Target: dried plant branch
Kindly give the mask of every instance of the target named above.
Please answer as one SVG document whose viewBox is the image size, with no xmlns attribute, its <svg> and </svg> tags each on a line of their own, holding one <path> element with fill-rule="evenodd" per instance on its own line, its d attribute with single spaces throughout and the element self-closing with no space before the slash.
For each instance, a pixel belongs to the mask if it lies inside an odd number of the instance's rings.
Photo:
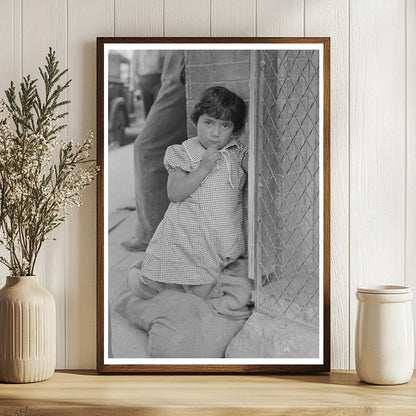
<svg viewBox="0 0 416 416">
<path fill-rule="evenodd" d="M 81 193 L 95 177 L 97 168 L 89 153 L 93 145 L 92 133 L 79 144 L 60 139 L 59 132 L 67 126 L 58 122 L 68 114 L 61 110 L 69 101 L 59 99 L 70 84 L 70 80 L 59 84 L 67 70 L 61 71 L 54 52 L 50 47 L 44 69 L 38 68 L 44 85 L 44 98 L 40 97 L 37 87 L 37 79 L 31 79 L 29 75 L 23 78 L 18 92 L 12 82 L 6 93 L 7 101 L 0 104 L 0 242 L 9 252 L 10 258 L 0 257 L 0 262 L 8 267 L 13 276 L 33 275 L 35 264 L 40 250 L 49 233 L 61 224 L 70 213 L 73 206 L 81 206 Z"/>
</svg>

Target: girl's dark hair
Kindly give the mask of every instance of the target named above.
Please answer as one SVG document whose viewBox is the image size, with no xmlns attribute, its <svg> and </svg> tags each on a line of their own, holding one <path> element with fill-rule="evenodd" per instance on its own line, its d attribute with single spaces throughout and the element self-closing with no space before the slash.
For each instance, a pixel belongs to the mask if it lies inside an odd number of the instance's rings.
<svg viewBox="0 0 416 416">
<path fill-rule="evenodd" d="M 199 100 L 196 104 L 190 116 L 193 123 L 197 124 L 199 118 L 202 114 L 206 114 L 211 117 L 218 119 L 230 121 L 234 122 L 234 127 L 233 132 L 236 133 L 240 132 L 244 126 L 247 112 L 245 103 L 241 97 L 224 87 L 220 86 L 214 86 L 204 90 Z"/>
</svg>

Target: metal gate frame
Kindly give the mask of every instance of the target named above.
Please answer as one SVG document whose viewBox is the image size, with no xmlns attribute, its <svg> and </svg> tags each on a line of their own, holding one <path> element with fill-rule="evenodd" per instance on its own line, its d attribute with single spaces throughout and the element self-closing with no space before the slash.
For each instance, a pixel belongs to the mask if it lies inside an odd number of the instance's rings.
<svg viewBox="0 0 416 416">
<path fill-rule="evenodd" d="M 264 62 L 260 62 L 260 57 L 261 51 L 253 50 L 250 54 L 250 97 L 249 106 L 250 110 L 249 121 L 249 172 L 252 172 L 248 177 L 248 246 L 249 268 L 249 277 L 254 280 L 255 290 L 254 302 L 256 310 L 264 314 L 275 317 L 275 313 L 261 305 L 259 287 L 262 287 L 262 282 L 259 281 L 262 277 L 258 244 L 259 240 L 259 233 L 261 218 L 257 215 L 259 208 L 259 200 L 257 197 L 257 191 L 261 188 L 262 184 L 260 180 L 262 174 L 259 148 L 262 144 L 259 122 L 260 104 L 260 99 L 264 94 L 264 83 L 260 81 L 260 65 L 264 65 Z M 319 305 L 317 305 L 317 310 L 315 316 L 296 319 L 292 316 L 289 318 L 315 327 L 319 324 Z M 317 186 L 314 182 L 312 186 Z"/>
</svg>

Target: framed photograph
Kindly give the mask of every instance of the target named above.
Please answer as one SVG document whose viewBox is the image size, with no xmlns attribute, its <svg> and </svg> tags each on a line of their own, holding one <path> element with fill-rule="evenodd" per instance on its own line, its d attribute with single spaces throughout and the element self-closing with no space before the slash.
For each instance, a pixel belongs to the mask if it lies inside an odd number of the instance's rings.
<svg viewBox="0 0 416 416">
<path fill-rule="evenodd" d="M 97 195 L 97 365 L 100 373 L 271 373 L 330 371 L 330 38 L 97 38 L 97 159 L 100 166 Z"/>
</svg>

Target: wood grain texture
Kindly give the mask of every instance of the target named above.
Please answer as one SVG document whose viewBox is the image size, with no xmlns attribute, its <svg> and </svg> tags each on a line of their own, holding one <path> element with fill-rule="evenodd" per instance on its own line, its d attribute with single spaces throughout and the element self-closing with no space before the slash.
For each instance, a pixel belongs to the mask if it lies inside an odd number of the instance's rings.
<svg viewBox="0 0 416 416">
<path fill-rule="evenodd" d="M 416 322 L 416 230 L 416 0 L 407 0 L 406 5 L 407 6 L 406 13 L 407 20 L 406 29 L 406 55 L 407 59 L 406 78 L 406 90 L 407 94 L 406 99 L 406 152 L 407 156 L 406 165 L 407 170 L 406 175 L 406 241 L 405 284 L 411 287 L 414 293 L 413 303 L 412 303 L 414 318 L 414 322 Z M 415 333 L 416 339 L 416 325 L 414 325 Z"/>
<path fill-rule="evenodd" d="M 329 36 L 333 45 L 331 53 L 331 135 L 332 139 L 331 154 L 331 298 L 331 363 L 332 368 L 344 369 L 349 367 L 349 334 L 347 330 L 349 322 L 349 178 L 349 76 L 348 65 L 349 61 L 348 16 L 349 11 L 346 2 L 342 0 L 310 0 L 305 2 L 305 36 Z"/>
<path fill-rule="evenodd" d="M 163 26 L 164 0 L 115 0 L 115 36 L 134 36 L 138 37 L 145 36 L 163 36 Z"/>
<path fill-rule="evenodd" d="M 83 204 L 81 208 L 74 211 L 72 216 L 68 220 L 68 245 L 73 249 L 68 253 L 69 259 L 67 266 L 68 279 L 66 289 L 67 319 L 66 323 L 67 343 L 67 366 L 71 368 L 93 368 L 96 364 L 95 354 L 96 342 L 95 332 L 96 322 L 96 226 L 95 222 L 96 208 L 96 181 L 83 192 Z M 70 138 L 79 143 L 91 130 L 95 132 L 96 114 L 96 62 L 95 55 L 97 34 L 112 36 L 114 29 L 113 0 L 68 0 L 68 64 L 70 68 L 69 78 L 73 79 L 69 91 L 69 103 L 68 131 Z"/>
<path fill-rule="evenodd" d="M 331 155 L 330 151 L 331 147 L 330 142 L 331 137 L 330 128 L 331 85 L 330 80 L 331 74 L 330 39 L 326 38 L 323 42 L 323 106 L 323 137 L 320 145 L 323 146 L 323 166 L 319 167 L 323 170 L 323 218 L 319 219 L 323 222 L 323 241 L 319 244 L 323 244 L 323 309 L 323 327 L 324 334 L 323 345 L 324 367 L 330 370 L 331 366 L 331 355 L 330 351 L 331 343 L 330 338 L 331 334 L 330 321 L 330 300 L 331 252 L 331 230 L 330 226 L 331 218 Z"/>
<path fill-rule="evenodd" d="M 104 106 L 97 105 L 96 112 L 97 162 L 101 168 L 97 174 L 96 195 L 96 204 L 97 208 L 96 213 L 96 224 L 97 250 L 96 257 L 97 265 L 96 270 L 97 276 L 96 297 L 97 301 L 96 318 L 96 334 L 97 338 L 96 355 L 97 368 L 102 367 L 104 354 L 104 295 L 104 199 L 104 176 L 106 167 L 104 165 Z M 97 103 L 103 102 L 104 98 L 104 42 L 102 38 L 98 38 L 96 48 L 96 74 L 97 78 L 96 91 L 97 92 L 96 99 Z"/>
<path fill-rule="evenodd" d="M 304 36 L 304 0 L 294 0 L 289 2 L 284 0 L 257 0 L 257 36 L 270 36 L 274 37 L 281 36 Z"/>
<path fill-rule="evenodd" d="M 61 71 L 67 67 L 67 8 L 66 0 L 40 0 L 35 2 L 28 0 L 23 0 L 22 7 L 22 37 L 23 75 L 31 74 L 35 78 L 40 78 L 38 67 L 43 67 L 45 63 L 45 58 L 48 52 L 48 48 L 52 47 L 56 52 L 56 57 L 59 62 Z M 45 241 L 40 252 L 35 273 L 39 276 L 40 284 L 51 292 L 56 301 L 57 321 L 57 368 L 66 368 L 66 295 L 65 291 L 67 278 L 67 263 L 69 259 L 70 249 L 68 245 L 68 223 L 64 223 L 48 235 L 51 240 L 55 237 L 56 241 Z M 62 138 L 67 136 L 67 128 L 61 131 Z M 61 96 L 62 100 L 67 98 L 66 92 Z M 65 74 L 64 80 L 68 79 Z M 39 86 L 43 85 L 39 81 Z"/>
<path fill-rule="evenodd" d="M 256 36 L 256 0 L 211 0 L 211 36 L 215 37 L 220 36 L 228 36 L 232 37 L 245 36 Z"/>
<path fill-rule="evenodd" d="M 351 127 L 350 132 L 350 203 L 350 290 L 351 304 L 350 317 L 350 366 L 354 368 L 354 338 L 357 303 L 355 293 L 357 286 L 376 284 L 404 284 L 405 234 L 405 114 L 404 108 L 405 98 L 405 73 L 404 36 L 405 2 L 393 0 L 381 2 L 373 0 L 364 2 L 351 0 L 351 45 L 350 114 Z"/>
<path fill-rule="evenodd" d="M 210 26 L 210 0 L 199 0 L 197 3 L 193 0 L 177 0 L 173 1 L 164 1 L 164 36 L 168 37 L 175 36 L 191 37 L 196 36 L 210 36 L 211 31 Z"/>
<path fill-rule="evenodd" d="M 416 411 L 415 377 L 407 384 L 399 386 L 376 386 L 360 383 L 355 373 L 336 372 L 329 375 L 299 376 L 159 376 L 98 376 L 91 372 L 58 372 L 48 381 L 41 383 L 21 385 L 2 385 L 0 392 L 0 414 L 57 415 L 115 414 L 120 415 L 136 414 L 145 415 L 279 415 L 335 415 L 339 416 L 368 414 L 387 415 L 414 415 Z M 11 413 L 11 409 L 20 409 L 23 413 Z"/>
</svg>

